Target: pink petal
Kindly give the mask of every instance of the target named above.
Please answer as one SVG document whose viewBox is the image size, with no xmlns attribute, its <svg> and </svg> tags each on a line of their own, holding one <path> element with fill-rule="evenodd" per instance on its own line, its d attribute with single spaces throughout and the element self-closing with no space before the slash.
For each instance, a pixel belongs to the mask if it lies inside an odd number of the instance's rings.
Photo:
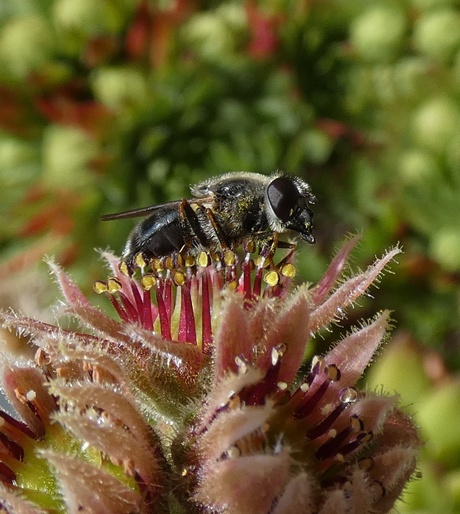
<svg viewBox="0 0 460 514">
<path fill-rule="evenodd" d="M 380 482 L 385 489 L 385 493 L 376 503 L 375 511 L 385 513 L 391 509 L 396 501 L 401 495 L 407 483 L 413 475 L 416 468 L 416 460 L 419 452 L 417 448 L 411 447 L 396 447 L 386 452 L 373 457 L 373 465 L 369 473 L 372 479 Z"/>
<path fill-rule="evenodd" d="M 2 378 L 4 390 L 7 397 L 10 402 L 25 422 L 33 431 L 38 436 L 43 436 L 49 423 L 49 418 L 52 412 L 56 410 L 56 405 L 45 386 L 46 380 L 43 374 L 38 370 L 31 367 L 21 366 L 12 363 L 8 363 L 4 357 L 2 373 Z"/>
<path fill-rule="evenodd" d="M 320 281 L 313 290 L 313 295 L 312 299 L 314 304 L 318 305 L 325 300 L 330 291 L 340 276 L 344 268 L 348 261 L 349 256 L 352 250 L 356 245 L 360 238 L 360 235 L 355 235 L 344 243 L 339 250 L 334 258 L 329 265 L 325 273 Z"/>
<path fill-rule="evenodd" d="M 138 369 L 143 371 L 143 375 L 137 378 L 158 381 L 170 380 L 188 391 L 195 386 L 198 375 L 208 359 L 201 351 L 198 346 L 189 344 L 181 344 L 176 341 L 168 341 L 149 331 L 143 329 L 137 325 L 127 325 L 124 329 L 124 333 L 129 339 L 129 344 L 123 347 L 125 353 L 130 352 Z"/>
<path fill-rule="evenodd" d="M 290 459 L 288 453 L 284 451 L 277 455 L 258 455 L 242 457 L 216 462 L 202 480 L 196 494 L 197 501 L 214 510 L 228 514 L 258 514 L 269 512 L 273 502 L 282 491 L 289 476 Z"/>
<path fill-rule="evenodd" d="M 102 410 L 109 414 L 115 419 L 119 419 L 137 440 L 139 445 L 150 446 L 151 442 L 150 438 L 151 432 L 143 417 L 138 412 L 133 400 L 126 391 L 121 394 L 119 385 L 104 384 L 91 382 L 85 384 L 66 381 L 58 379 L 51 382 L 50 389 L 53 395 L 58 396 L 61 404 L 61 409 L 63 406 L 63 401 L 70 404 L 74 408 L 84 409 L 90 407 Z"/>
<path fill-rule="evenodd" d="M 160 485 L 164 479 L 153 447 L 147 446 L 144 441 L 137 439 L 131 430 L 125 428 L 118 418 L 89 410 L 83 413 L 73 412 L 60 412 L 55 417 L 57 421 L 83 442 L 97 449 L 107 455 L 110 460 L 116 464 L 122 465 L 128 475 L 136 478 L 145 488 L 149 496 L 153 499 L 160 495 Z"/>
<path fill-rule="evenodd" d="M 239 440 L 248 436 L 258 431 L 262 431 L 272 411 L 272 406 L 267 404 L 262 407 L 243 407 L 239 409 L 231 410 L 220 414 L 200 439 L 198 445 L 198 452 L 205 461 L 215 462 Z"/>
<path fill-rule="evenodd" d="M 142 507 L 144 502 L 141 494 L 137 493 L 109 474 L 86 462 L 64 455 L 49 451 L 45 451 L 41 454 L 56 468 L 58 480 L 68 511 L 73 513 L 82 512 L 90 514 L 124 514 L 131 512 L 147 513 L 147 506 Z"/>
<path fill-rule="evenodd" d="M 285 344 L 287 348 L 282 358 L 278 380 L 288 383 L 293 381 L 298 371 L 303 359 L 307 342 L 309 338 L 309 305 L 307 292 L 305 288 L 301 288 L 288 300 L 277 305 L 283 310 L 279 311 L 275 310 L 272 316 L 266 320 L 266 334 L 264 344 L 264 351 L 259 358 L 257 364 L 262 370 L 267 370 L 271 363 L 271 351 L 276 345 Z"/>
<path fill-rule="evenodd" d="M 313 308 L 310 318 L 310 325 L 311 335 L 315 334 L 318 330 L 334 321 L 341 319 L 345 315 L 344 310 L 348 306 L 352 305 L 354 301 L 364 294 L 371 284 L 376 281 L 386 265 L 400 252 L 400 248 L 396 248 L 386 253 L 381 259 L 377 259 L 366 271 L 350 278 L 341 286 L 327 299 L 319 305 Z"/>
<path fill-rule="evenodd" d="M 67 302 L 69 310 L 89 327 L 104 336 L 119 338 L 122 325 L 107 316 L 100 310 L 92 306 L 78 287 L 69 276 L 58 266 L 54 262 L 49 261 L 50 268 L 57 280 L 61 290 Z"/>
<path fill-rule="evenodd" d="M 290 479 L 283 492 L 272 513 L 273 514 L 290 514 L 295 513 L 310 514 L 314 512 L 315 484 L 314 482 L 308 474 L 303 472 Z"/>
<path fill-rule="evenodd" d="M 389 311 L 383 311 L 373 322 L 361 328 L 357 329 L 340 341 L 324 358 L 325 364 L 329 365 L 334 364 L 340 369 L 341 377 L 340 381 L 333 383 L 336 389 L 353 386 L 361 376 L 374 355 L 383 341 L 387 331 L 389 320 Z"/>
<path fill-rule="evenodd" d="M 215 370 L 214 375 L 215 381 L 218 381 L 230 371 L 237 372 L 237 366 L 235 362 L 235 357 L 241 356 L 249 361 L 253 358 L 251 352 L 253 343 L 252 334 L 248 325 L 248 312 L 244 307 L 243 303 L 239 295 L 229 295 L 224 302 L 221 312 L 219 313 L 220 321 L 219 327 L 215 336 Z"/>
</svg>

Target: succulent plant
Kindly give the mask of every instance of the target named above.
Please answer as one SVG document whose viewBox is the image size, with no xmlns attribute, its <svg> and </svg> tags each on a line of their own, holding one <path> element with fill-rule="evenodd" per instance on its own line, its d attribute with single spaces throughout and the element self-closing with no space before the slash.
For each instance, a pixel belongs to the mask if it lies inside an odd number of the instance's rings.
<svg viewBox="0 0 460 514">
<path fill-rule="evenodd" d="M 391 249 L 365 270 L 338 282 L 357 238 L 346 241 L 317 285 L 289 288 L 295 272 L 294 251 L 265 257 L 249 242 L 240 253 L 229 250 L 218 258 L 205 253 L 193 257 L 144 260 L 139 257 L 135 274 L 126 274 L 115 256 L 104 254 L 111 270 L 108 279 L 94 283 L 96 292 L 107 296 L 114 307 L 118 321 L 91 305 L 71 278 L 53 262 L 49 264 L 65 298 L 63 313 L 77 318 L 80 328 L 64 328 L 10 312 L 2 314 L 2 326 L 29 339 L 36 349 L 34 361 L 22 361 L 7 354 L 2 355 L 2 376 L 5 393 L 19 414 L 21 421 L 1 412 L 1 506 L 9 512 L 147 512 L 188 513 L 389 512 L 415 470 L 419 439 L 411 419 L 398 406 L 398 398 L 364 390 L 356 383 L 386 337 L 390 321 L 388 312 L 381 312 L 340 339 L 325 355 L 305 361 L 308 342 L 331 324 L 347 318 L 346 310 L 375 282 L 400 249 Z"/>
</svg>

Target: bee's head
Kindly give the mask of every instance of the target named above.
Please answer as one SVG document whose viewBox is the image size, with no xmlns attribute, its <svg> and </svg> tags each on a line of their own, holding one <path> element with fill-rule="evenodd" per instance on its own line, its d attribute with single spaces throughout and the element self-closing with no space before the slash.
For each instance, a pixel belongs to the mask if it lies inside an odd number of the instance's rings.
<svg viewBox="0 0 460 514">
<path fill-rule="evenodd" d="M 307 205 L 315 203 L 316 199 L 312 193 L 309 185 L 301 179 L 297 177 L 285 176 L 278 176 L 269 183 L 266 189 L 265 197 L 266 213 L 271 229 L 277 232 L 284 232 L 290 230 L 298 233 L 303 240 L 313 244 L 315 240 L 311 232 L 313 212 Z"/>
</svg>

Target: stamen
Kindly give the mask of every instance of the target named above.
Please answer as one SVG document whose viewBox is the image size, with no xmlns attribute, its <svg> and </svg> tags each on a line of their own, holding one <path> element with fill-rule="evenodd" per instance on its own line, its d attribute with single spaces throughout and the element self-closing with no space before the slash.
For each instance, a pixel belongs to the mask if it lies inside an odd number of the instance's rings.
<svg viewBox="0 0 460 514">
<path fill-rule="evenodd" d="M 181 307 L 178 338 L 179 341 L 187 342 L 196 344 L 196 330 L 194 314 L 189 282 L 181 287 Z"/>
<path fill-rule="evenodd" d="M 294 278 L 296 274 L 296 270 L 295 266 L 291 263 L 286 263 L 288 264 L 283 265 L 280 270 L 281 275 L 288 278 Z"/>
<path fill-rule="evenodd" d="M 279 275 L 277 271 L 270 271 L 264 276 L 264 280 L 269 286 L 274 287 L 278 284 L 280 279 Z"/>
<path fill-rule="evenodd" d="M 143 305 L 142 326 L 147 330 L 153 331 L 153 315 L 152 311 L 153 309 L 153 305 L 151 299 L 151 295 L 150 290 L 144 290 L 143 295 Z"/>
<path fill-rule="evenodd" d="M 143 270 L 146 266 L 147 264 L 142 253 L 138 253 L 135 257 L 134 261 L 136 266 L 140 269 Z"/>
<path fill-rule="evenodd" d="M 209 289 L 208 277 L 206 273 L 201 274 L 202 304 L 202 349 L 203 353 L 208 354 L 212 351 L 211 350 L 213 339 L 212 333 L 211 310 L 210 287 Z"/>
<path fill-rule="evenodd" d="M 17 443 L 8 438 L 5 434 L 0 432 L 0 443 L 3 447 L 1 451 L 2 455 L 1 459 L 4 463 L 5 459 L 5 454 L 9 455 L 14 459 L 18 461 L 22 461 L 24 456 L 24 451 L 22 447 Z"/>
<path fill-rule="evenodd" d="M 243 357 L 245 356 L 236 356 L 235 359 L 235 364 L 237 365 L 238 369 L 238 373 L 239 375 L 243 375 L 247 373 L 249 366 L 248 360 Z"/>
<path fill-rule="evenodd" d="M 210 257 L 208 253 L 203 251 L 201 252 L 200 252 L 197 258 L 197 262 L 198 266 L 205 268 L 210 265 Z"/>
<path fill-rule="evenodd" d="M 158 287 L 156 291 L 156 301 L 158 308 L 159 319 L 160 325 L 161 334 L 163 338 L 170 341 L 172 340 L 170 319 L 170 314 L 167 310 L 166 306 L 167 302 L 164 301 L 163 296 L 163 290 L 166 295 L 167 287 Z"/>
<path fill-rule="evenodd" d="M 231 459 L 233 459 L 238 457 L 241 455 L 241 451 L 239 450 L 237 446 L 232 446 L 232 447 L 228 449 L 226 453 L 228 458 Z"/>
<path fill-rule="evenodd" d="M 329 430 L 341 414 L 345 409 L 346 405 L 341 403 L 333 409 L 331 413 L 324 419 L 318 424 L 316 426 L 309 430 L 307 436 L 310 440 L 318 438 Z"/>
<path fill-rule="evenodd" d="M 122 289 L 122 285 L 120 281 L 120 280 L 114 277 L 109 277 L 107 281 L 107 290 L 112 294 L 116 293 Z"/>
<path fill-rule="evenodd" d="M 4 483 L 12 485 L 15 483 L 16 479 L 16 474 L 7 466 L 4 463 L 0 462 L 0 480 Z"/>
<path fill-rule="evenodd" d="M 101 294 L 107 292 L 107 286 L 106 282 L 98 280 L 93 283 L 93 289 L 96 293 L 97 294 Z"/>
<path fill-rule="evenodd" d="M 319 401 L 323 396 L 327 390 L 329 386 L 329 381 L 324 381 L 304 403 L 294 411 L 293 416 L 297 419 L 301 419 L 306 417 L 311 414 L 317 405 Z M 311 389 L 306 393 L 306 397 L 310 393 Z"/>
<path fill-rule="evenodd" d="M 356 389 L 352 387 L 349 387 L 344 389 L 340 392 L 339 399 L 342 403 L 347 404 L 355 403 L 358 399 L 359 395 Z"/>
<path fill-rule="evenodd" d="M 330 382 L 335 382 L 339 381 L 341 377 L 341 373 L 339 369 L 335 364 L 330 364 L 332 365 L 328 365 L 324 368 L 324 372 L 328 380 L 332 381 Z"/>
<path fill-rule="evenodd" d="M 384 496 L 386 495 L 386 490 L 382 483 L 380 481 L 376 480 L 369 484 L 369 489 L 371 490 L 374 501 L 376 501 L 380 499 Z"/>
</svg>

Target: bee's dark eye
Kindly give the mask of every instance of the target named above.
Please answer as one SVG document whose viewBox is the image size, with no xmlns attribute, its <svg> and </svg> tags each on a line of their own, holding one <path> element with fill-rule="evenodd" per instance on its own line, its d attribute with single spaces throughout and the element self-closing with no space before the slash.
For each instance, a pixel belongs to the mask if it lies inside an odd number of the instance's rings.
<svg viewBox="0 0 460 514">
<path fill-rule="evenodd" d="M 293 209 L 297 206 L 300 195 L 295 185 L 291 179 L 287 177 L 278 177 L 269 184 L 267 188 L 267 197 L 274 213 L 280 221 L 287 222 L 292 217 Z"/>
</svg>

